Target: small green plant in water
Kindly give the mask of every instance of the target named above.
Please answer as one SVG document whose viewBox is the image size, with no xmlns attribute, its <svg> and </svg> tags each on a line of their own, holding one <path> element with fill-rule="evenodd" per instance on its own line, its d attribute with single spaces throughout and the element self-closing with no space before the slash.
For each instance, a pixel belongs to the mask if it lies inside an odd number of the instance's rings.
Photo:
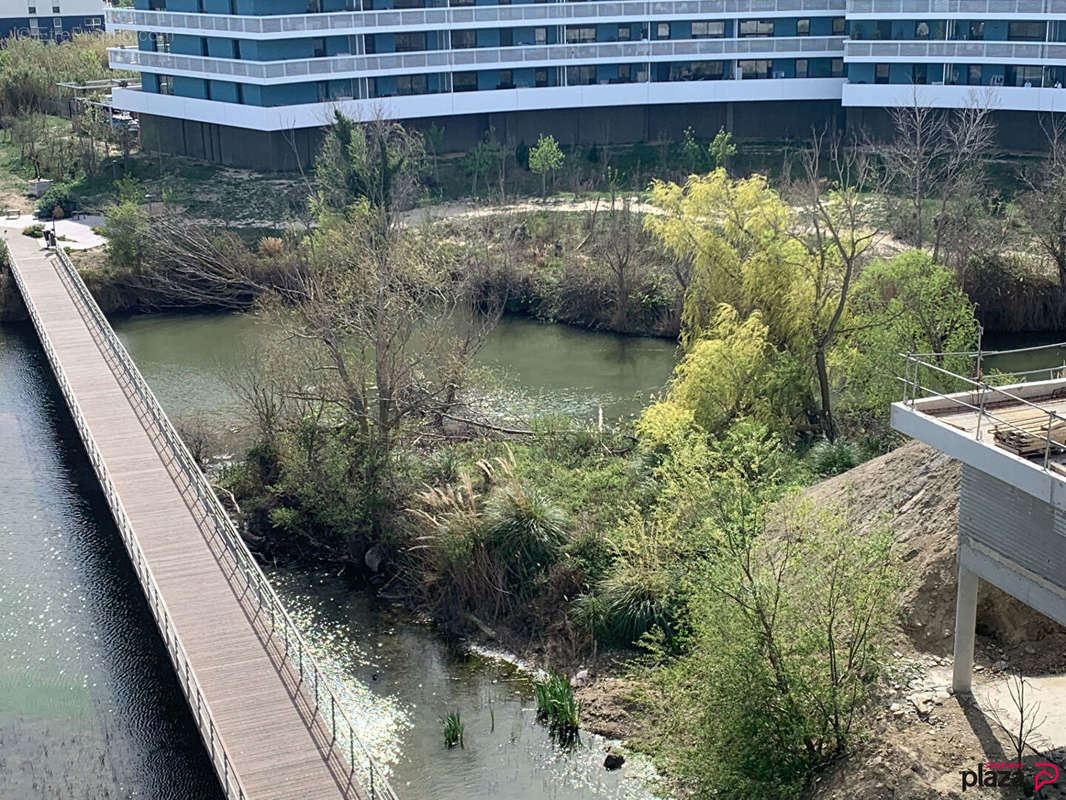
<svg viewBox="0 0 1066 800">
<path fill-rule="evenodd" d="M 464 727 L 459 712 L 455 711 L 448 714 L 442 721 L 444 737 L 444 742 L 447 748 L 452 748 L 457 745 L 464 749 Z"/>
<path fill-rule="evenodd" d="M 537 717 L 539 721 L 547 723 L 553 736 L 565 743 L 577 741 L 579 726 L 579 707 L 568 679 L 554 672 L 549 672 L 544 679 L 535 681 L 534 690 L 537 707 Z"/>
</svg>

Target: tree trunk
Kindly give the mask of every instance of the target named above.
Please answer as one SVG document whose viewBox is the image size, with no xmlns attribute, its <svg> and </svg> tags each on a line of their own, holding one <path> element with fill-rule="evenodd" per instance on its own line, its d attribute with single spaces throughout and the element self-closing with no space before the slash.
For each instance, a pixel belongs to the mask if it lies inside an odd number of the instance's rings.
<svg viewBox="0 0 1066 800">
<path fill-rule="evenodd" d="M 832 415 L 830 387 L 827 368 L 825 350 L 823 346 L 818 346 L 816 352 L 816 368 L 819 385 L 821 406 L 820 413 L 823 432 L 827 439 L 831 442 L 835 441 L 836 433 Z"/>
</svg>

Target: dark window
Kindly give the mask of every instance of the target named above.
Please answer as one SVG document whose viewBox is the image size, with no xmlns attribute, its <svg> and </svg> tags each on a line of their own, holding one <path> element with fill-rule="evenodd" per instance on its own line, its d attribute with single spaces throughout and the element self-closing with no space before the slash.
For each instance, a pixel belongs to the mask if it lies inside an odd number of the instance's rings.
<svg viewBox="0 0 1066 800">
<path fill-rule="evenodd" d="M 397 95 L 404 95 L 423 94 L 427 93 L 427 75 L 402 75 L 396 77 Z"/>
<path fill-rule="evenodd" d="M 59 14 L 60 12 L 60 7 L 61 6 L 56 5 L 52 6 L 52 13 L 55 14 Z"/>
<path fill-rule="evenodd" d="M 797 59 L 795 63 L 795 77 L 800 78 L 804 78 L 808 77 L 808 63 L 807 59 Z"/>
<path fill-rule="evenodd" d="M 597 80 L 597 67 L 590 65 L 567 67 L 567 81 L 569 85 L 594 85 Z"/>
<path fill-rule="evenodd" d="M 544 27 L 538 27 L 534 29 L 534 39 L 536 44 L 541 45 L 546 44 L 547 36 L 547 29 Z"/>
<path fill-rule="evenodd" d="M 720 38 L 724 36 L 725 32 L 725 21 L 717 20 L 719 21 L 701 21 L 692 23 L 692 38 Z"/>
<path fill-rule="evenodd" d="M 457 30 L 451 32 L 451 44 L 453 49 L 470 49 L 476 47 L 476 30 Z"/>
<path fill-rule="evenodd" d="M 566 27 L 566 42 L 570 44 L 577 43 L 587 43 L 596 41 L 596 28 L 591 27 Z"/>
<path fill-rule="evenodd" d="M 168 95 L 173 95 L 172 77 L 168 75 L 158 75 L 159 94 Z"/>
<path fill-rule="evenodd" d="M 982 65 L 975 65 L 968 65 L 968 74 L 967 81 L 969 85 L 981 85 L 982 81 Z"/>
<path fill-rule="evenodd" d="M 834 17 L 832 20 L 832 35 L 844 35 L 846 27 L 844 17 Z"/>
<path fill-rule="evenodd" d="M 513 75 L 512 70 L 506 69 L 501 69 L 498 73 L 498 80 L 497 89 L 509 89 L 514 88 Z"/>
<path fill-rule="evenodd" d="M 477 72 L 460 72 L 458 73 L 453 73 L 452 80 L 452 85 L 453 91 L 458 92 L 473 91 L 477 90 Z"/>
<path fill-rule="evenodd" d="M 541 68 L 534 71 L 534 82 L 536 87 L 544 87 L 548 86 L 548 74 L 547 69 Z"/>
<path fill-rule="evenodd" d="M 475 0 L 451 0 L 450 5 L 454 7 L 455 6 L 471 6 L 475 5 Z"/>
<path fill-rule="evenodd" d="M 212 99 L 211 80 L 204 80 L 205 92 L 205 99 L 210 100 Z"/>
<path fill-rule="evenodd" d="M 35 6 L 29 6 L 28 9 L 28 14 L 31 15 L 36 15 L 37 11 Z"/>
<path fill-rule="evenodd" d="M 210 55 L 209 52 L 207 38 L 199 38 L 200 52 L 201 57 L 207 57 Z"/>
<path fill-rule="evenodd" d="M 166 53 L 171 51 L 171 35 L 166 33 L 153 33 L 150 34 L 153 44 L 153 49 L 157 52 L 162 52 Z"/>
<path fill-rule="evenodd" d="M 620 41 L 627 41 L 631 39 L 632 30 L 630 25 L 619 25 L 617 31 L 617 39 Z"/>
<path fill-rule="evenodd" d="M 810 35 L 810 18 L 802 18 L 797 20 L 797 35 L 802 36 Z"/>
<path fill-rule="evenodd" d="M 741 60 L 737 62 L 741 73 L 742 79 L 761 79 L 771 77 L 772 61 L 763 59 L 757 60 Z"/>
<path fill-rule="evenodd" d="M 835 58 L 830 61 L 831 67 L 831 77 L 843 77 L 845 73 L 844 70 L 844 62 L 842 58 Z"/>
<path fill-rule="evenodd" d="M 500 29 L 500 40 L 499 45 L 502 47 L 508 47 L 513 46 L 513 29 L 509 28 Z"/>
<path fill-rule="evenodd" d="M 328 83 L 324 81 L 321 81 L 316 83 L 317 98 L 320 103 L 329 99 L 329 90 Z"/>
<path fill-rule="evenodd" d="M 774 26 L 773 20 L 741 20 L 739 24 L 739 37 L 764 37 L 773 36 Z"/>
<path fill-rule="evenodd" d="M 312 41 L 313 58 L 321 58 L 326 56 L 326 46 L 324 38 L 314 38 Z"/>
<path fill-rule="evenodd" d="M 395 34 L 395 52 L 407 52 L 422 51 L 426 50 L 426 36 L 425 32 L 404 32 Z"/>
<path fill-rule="evenodd" d="M 984 40 L 984 21 L 974 21 L 969 23 L 968 30 L 968 37 L 964 37 L 972 40 Z"/>
<path fill-rule="evenodd" d="M 1008 39 L 1012 41 L 1044 41 L 1046 36 L 1046 26 L 1045 22 L 1028 21 L 1023 22 L 1010 22 L 1008 28 Z"/>
<path fill-rule="evenodd" d="M 236 101 L 239 105 L 244 103 L 243 88 L 243 84 L 237 83 L 236 86 Z"/>
<path fill-rule="evenodd" d="M 885 84 L 889 83 L 890 69 L 890 65 L 886 63 L 875 64 L 875 84 Z"/>
<path fill-rule="evenodd" d="M 920 40 L 926 40 L 930 38 L 930 28 L 929 23 L 923 20 L 918 22 L 915 27 L 915 39 Z"/>
</svg>

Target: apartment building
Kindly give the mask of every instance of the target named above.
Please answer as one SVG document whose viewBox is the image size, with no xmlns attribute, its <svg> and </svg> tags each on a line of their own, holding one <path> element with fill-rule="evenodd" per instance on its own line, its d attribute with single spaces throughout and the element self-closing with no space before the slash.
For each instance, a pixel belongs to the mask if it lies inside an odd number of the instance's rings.
<svg viewBox="0 0 1066 800">
<path fill-rule="evenodd" d="M 510 139 L 532 141 L 540 130 L 552 130 L 565 142 L 675 138 L 688 125 L 710 134 L 723 124 L 740 134 L 773 138 L 808 134 L 812 125 L 843 118 L 843 108 L 877 108 L 916 101 L 949 107 L 980 101 L 1005 110 L 1066 110 L 1066 0 L 608 0 L 544 2 L 450 0 L 136 0 L 136 8 L 107 11 L 109 28 L 137 31 L 137 46 L 110 51 L 112 67 L 142 72 L 140 90 L 115 90 L 115 106 L 140 113 L 147 143 L 165 150 L 250 166 L 282 165 L 311 153 L 317 131 L 337 109 L 354 118 L 384 117 L 440 124 L 454 143 L 476 140 L 488 126 Z"/>
<path fill-rule="evenodd" d="M 77 33 L 99 31 L 104 29 L 104 0 L 0 0 L 0 39 L 12 36 L 22 36 L 45 40 L 62 41 Z"/>
</svg>

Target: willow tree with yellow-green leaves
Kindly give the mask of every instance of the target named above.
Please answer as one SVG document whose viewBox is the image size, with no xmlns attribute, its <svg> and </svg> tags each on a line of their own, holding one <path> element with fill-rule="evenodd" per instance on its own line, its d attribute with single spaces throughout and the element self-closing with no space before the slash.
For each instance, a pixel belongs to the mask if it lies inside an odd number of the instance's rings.
<svg viewBox="0 0 1066 800">
<path fill-rule="evenodd" d="M 686 261 L 690 269 L 682 316 L 684 356 L 673 381 L 670 399 L 706 409 L 696 416 L 713 429 L 741 414 L 791 424 L 806 413 L 829 440 L 838 433 L 833 414 L 834 393 L 830 372 L 834 349 L 849 329 L 848 297 L 878 233 L 860 199 L 877 177 L 871 165 L 856 151 L 845 151 L 838 142 L 818 139 L 802 159 L 803 177 L 791 187 L 796 199 L 790 205 L 760 174 L 734 180 L 722 169 L 691 177 L 682 185 L 659 180 L 651 185 L 651 201 L 662 213 L 646 216 L 646 226 L 676 258 Z M 748 369 L 735 369 L 763 327 L 766 343 L 759 359 L 747 358 Z M 820 178 L 823 151 L 828 154 L 836 179 L 827 182 Z M 716 415 L 708 415 L 706 407 L 718 404 Z M 728 409 L 721 405 L 725 396 L 734 400 Z"/>
</svg>

